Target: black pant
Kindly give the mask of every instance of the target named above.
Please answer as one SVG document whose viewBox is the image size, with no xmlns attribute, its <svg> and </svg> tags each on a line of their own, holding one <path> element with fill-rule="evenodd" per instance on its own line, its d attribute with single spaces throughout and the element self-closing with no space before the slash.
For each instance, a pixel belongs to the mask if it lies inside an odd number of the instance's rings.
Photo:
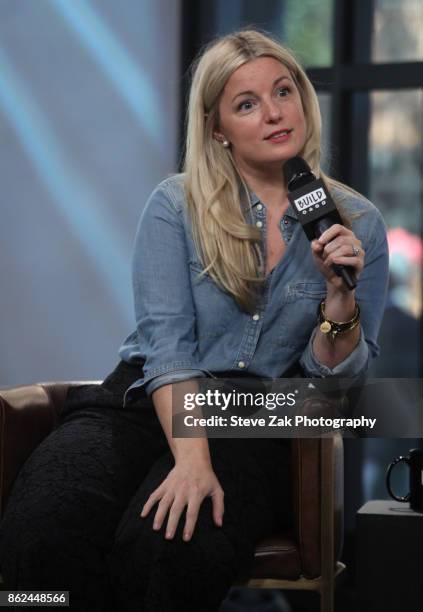
<svg viewBox="0 0 423 612">
<path fill-rule="evenodd" d="M 290 524 L 291 510 L 289 444 L 263 439 L 210 439 L 209 444 L 213 468 L 224 491 L 225 510 L 222 527 L 214 526 L 210 497 L 203 501 L 192 539 L 188 542 L 182 541 L 183 515 L 173 540 L 164 540 L 165 520 L 159 532 L 152 530 L 155 507 L 144 520 L 138 516 L 149 495 L 163 481 L 175 463 L 150 399 L 142 392 L 135 402 L 123 408 L 122 397 L 125 390 L 140 374 L 140 369 L 122 362 L 101 386 L 91 385 L 72 389 L 58 425 L 26 461 L 14 485 L 0 528 L 0 565 L 6 589 L 17 590 L 69 590 L 72 611 L 182 611 L 216 611 L 235 580 L 249 574 L 256 540 Z"/>
</svg>

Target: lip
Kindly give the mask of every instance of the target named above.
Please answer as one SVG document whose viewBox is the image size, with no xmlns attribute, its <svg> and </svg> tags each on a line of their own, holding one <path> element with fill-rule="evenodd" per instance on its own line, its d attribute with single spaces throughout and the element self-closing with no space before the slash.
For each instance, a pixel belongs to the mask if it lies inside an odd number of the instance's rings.
<svg viewBox="0 0 423 612">
<path fill-rule="evenodd" d="M 265 140 L 269 140 L 271 139 L 275 141 L 278 140 L 276 141 L 282 140 L 286 138 L 291 134 L 293 130 L 292 129 L 282 129 L 276 130 L 264 138 Z"/>
</svg>

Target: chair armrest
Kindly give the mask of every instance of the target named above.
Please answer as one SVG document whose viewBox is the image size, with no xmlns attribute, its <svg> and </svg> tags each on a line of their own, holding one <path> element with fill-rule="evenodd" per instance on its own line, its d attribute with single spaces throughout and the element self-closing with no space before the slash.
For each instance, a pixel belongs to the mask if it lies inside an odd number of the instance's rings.
<svg viewBox="0 0 423 612">
<path fill-rule="evenodd" d="M 0 517 L 3 512 L 14 481 L 19 471 L 27 458 L 38 445 L 52 430 L 57 422 L 58 416 L 64 404 L 69 387 L 75 384 L 87 384 L 85 383 L 65 383 L 43 383 L 4 389 L 0 389 Z"/>
<path fill-rule="evenodd" d="M 341 434 L 334 434 L 329 437 L 319 438 L 298 438 L 292 440 L 292 460 L 293 494 L 294 507 L 293 509 L 295 538 L 300 552 L 301 564 L 304 576 L 311 578 L 321 575 L 322 563 L 321 553 L 324 546 L 322 541 L 322 520 L 326 521 L 325 538 L 329 532 L 332 539 L 334 560 L 338 560 L 342 549 L 343 527 L 343 443 Z M 324 516 L 322 509 L 326 504 L 321 502 L 331 502 L 326 507 L 332 508 L 332 516 Z M 331 495 L 331 499 L 322 499 L 322 488 Z"/>
</svg>

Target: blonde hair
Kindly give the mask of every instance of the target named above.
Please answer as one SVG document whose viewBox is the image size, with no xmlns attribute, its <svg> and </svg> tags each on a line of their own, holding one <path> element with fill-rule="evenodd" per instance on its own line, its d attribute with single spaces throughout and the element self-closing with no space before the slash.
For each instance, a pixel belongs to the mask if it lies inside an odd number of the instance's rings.
<svg viewBox="0 0 423 612">
<path fill-rule="evenodd" d="M 260 229 L 246 223 L 242 208 L 242 189 L 248 199 L 248 190 L 237 169 L 229 148 L 225 148 L 213 138 L 213 132 L 218 124 L 218 107 L 224 87 L 231 75 L 240 67 L 250 61 L 262 57 L 271 57 L 281 62 L 289 71 L 299 91 L 305 115 L 307 131 L 304 148 L 298 154 L 306 160 L 316 176 L 322 176 L 320 163 L 321 115 L 316 93 L 306 74 L 291 52 L 269 36 L 257 30 L 243 30 L 223 37 L 211 43 L 203 52 L 193 65 L 193 74 L 188 107 L 186 144 L 184 165 L 186 194 L 195 245 L 205 268 L 203 274 L 208 273 L 217 284 L 232 295 L 241 309 L 250 312 L 254 311 L 259 290 L 264 279 L 264 272 L 260 255 L 259 243 L 261 239 Z"/>
</svg>

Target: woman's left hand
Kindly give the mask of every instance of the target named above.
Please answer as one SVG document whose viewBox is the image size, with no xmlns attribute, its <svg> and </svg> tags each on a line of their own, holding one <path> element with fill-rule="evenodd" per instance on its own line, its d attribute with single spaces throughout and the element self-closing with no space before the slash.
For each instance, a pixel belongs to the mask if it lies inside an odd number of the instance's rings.
<svg viewBox="0 0 423 612">
<path fill-rule="evenodd" d="M 361 245 L 361 242 L 351 230 L 339 224 L 334 224 L 321 235 L 319 239 L 315 239 L 311 243 L 312 252 L 314 260 L 318 268 L 329 284 L 336 290 L 347 291 L 343 279 L 336 274 L 333 268 L 333 264 L 348 266 L 354 269 L 357 280 L 363 269 L 365 253 Z"/>
</svg>

